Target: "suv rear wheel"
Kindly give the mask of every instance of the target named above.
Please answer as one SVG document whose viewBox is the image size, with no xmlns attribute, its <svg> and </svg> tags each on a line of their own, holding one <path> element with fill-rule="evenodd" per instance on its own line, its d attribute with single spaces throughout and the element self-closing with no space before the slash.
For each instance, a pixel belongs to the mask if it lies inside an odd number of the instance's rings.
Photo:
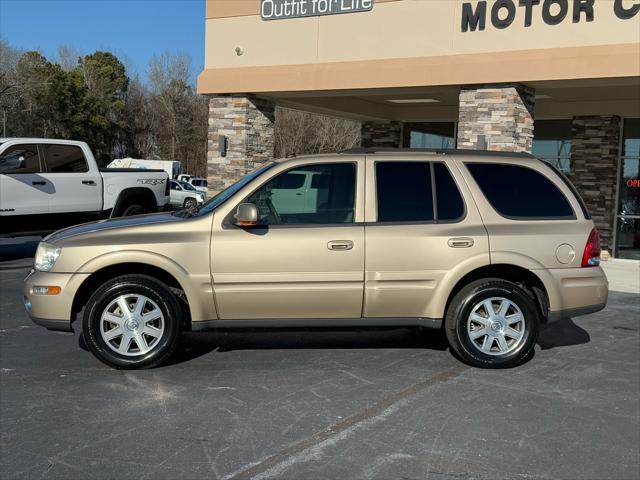
<svg viewBox="0 0 640 480">
<path fill-rule="evenodd" d="M 499 279 L 483 279 L 471 283 L 458 292 L 451 302 L 445 320 L 445 329 L 448 341 L 453 351 L 467 363 L 473 366 L 484 368 L 506 368 L 518 365 L 529 359 L 533 352 L 539 331 L 540 317 L 535 301 L 527 291 L 515 283 Z"/>
<path fill-rule="evenodd" d="M 88 348 L 102 362 L 114 368 L 126 369 L 149 368 L 163 363 L 174 351 L 178 345 L 180 333 L 180 307 L 175 296 L 165 284 L 151 277 L 140 275 L 128 275 L 115 278 L 102 285 L 90 298 L 85 309 L 83 320 L 83 334 Z"/>
</svg>

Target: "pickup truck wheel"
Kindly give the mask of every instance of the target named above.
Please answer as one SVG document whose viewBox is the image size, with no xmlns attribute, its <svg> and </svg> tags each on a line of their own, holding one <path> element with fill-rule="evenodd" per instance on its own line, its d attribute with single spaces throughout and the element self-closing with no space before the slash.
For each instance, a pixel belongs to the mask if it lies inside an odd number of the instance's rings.
<svg viewBox="0 0 640 480">
<path fill-rule="evenodd" d="M 147 210 L 145 206 L 138 204 L 132 204 L 125 208 L 121 216 L 124 217 L 136 215 L 141 215 L 147 213 Z"/>
<path fill-rule="evenodd" d="M 192 209 L 196 207 L 197 205 L 197 201 L 193 198 L 186 198 L 184 202 L 184 208 L 187 209 Z"/>
<path fill-rule="evenodd" d="M 514 283 L 499 279 L 483 279 L 471 283 L 463 288 L 451 301 L 445 320 L 445 330 L 450 347 L 463 361 L 473 366 L 484 368 L 507 368 L 516 366 L 526 361 L 532 356 L 539 332 L 540 316 L 533 298 L 526 290 Z"/>
<path fill-rule="evenodd" d="M 125 369 L 151 368 L 160 364 L 167 360 L 175 350 L 178 344 L 181 331 L 180 306 L 175 296 L 168 287 L 161 282 L 151 277 L 140 275 L 125 275 L 110 280 L 103 285 L 91 296 L 85 309 L 83 320 L 83 334 L 88 348 L 102 362 L 114 368 Z"/>
</svg>

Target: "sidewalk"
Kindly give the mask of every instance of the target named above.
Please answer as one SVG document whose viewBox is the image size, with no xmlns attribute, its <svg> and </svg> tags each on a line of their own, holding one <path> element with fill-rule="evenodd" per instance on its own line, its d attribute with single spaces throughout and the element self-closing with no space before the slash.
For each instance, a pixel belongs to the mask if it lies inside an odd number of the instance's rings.
<svg viewBox="0 0 640 480">
<path fill-rule="evenodd" d="M 614 291 L 640 294 L 640 261 L 614 259 L 609 261 L 603 261 L 601 265 L 607 276 L 610 286 L 610 291 Z"/>
</svg>

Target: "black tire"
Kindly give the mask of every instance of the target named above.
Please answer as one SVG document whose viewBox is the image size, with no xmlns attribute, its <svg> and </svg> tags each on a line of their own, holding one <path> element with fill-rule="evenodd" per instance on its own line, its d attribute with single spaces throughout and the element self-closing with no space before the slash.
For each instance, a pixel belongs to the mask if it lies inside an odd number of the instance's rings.
<svg viewBox="0 0 640 480">
<path fill-rule="evenodd" d="M 185 209 L 191 209 L 196 207 L 197 205 L 197 201 L 193 198 L 190 197 L 190 198 L 185 199 L 184 203 L 183 205 Z"/>
<path fill-rule="evenodd" d="M 136 215 L 141 215 L 147 213 L 147 209 L 144 205 L 138 204 L 133 204 L 128 206 L 127 206 L 122 213 L 121 216 L 124 217 Z"/>
<path fill-rule="evenodd" d="M 90 351 L 101 361 L 111 367 L 118 369 L 131 369 L 150 368 L 160 365 L 170 357 L 178 346 L 181 334 L 181 308 L 175 295 L 165 284 L 151 277 L 142 275 L 124 275 L 108 281 L 99 288 L 90 298 L 84 310 L 83 321 L 83 333 L 86 344 Z M 164 318 L 164 331 L 150 351 L 144 354 L 135 356 L 123 355 L 113 350 L 102 337 L 100 325 L 102 315 L 108 305 L 123 294 L 143 295 L 156 304 Z"/>
<path fill-rule="evenodd" d="M 483 368 L 509 368 L 519 365 L 532 358 L 540 327 L 540 314 L 532 294 L 515 283 L 500 279 L 488 278 L 475 281 L 467 285 L 458 292 L 452 300 L 447 311 L 445 321 L 445 332 L 452 351 L 462 360 L 471 366 Z M 497 342 L 488 337 L 491 345 L 495 345 L 493 354 L 484 353 L 478 343 L 484 340 L 484 336 L 474 342 L 468 333 L 469 328 L 468 324 L 470 316 L 476 306 L 484 300 L 497 297 L 505 298 L 517 306 L 524 317 L 524 326 L 520 327 L 523 334 L 517 342 L 511 338 L 509 348 L 505 354 L 500 354 Z"/>
</svg>

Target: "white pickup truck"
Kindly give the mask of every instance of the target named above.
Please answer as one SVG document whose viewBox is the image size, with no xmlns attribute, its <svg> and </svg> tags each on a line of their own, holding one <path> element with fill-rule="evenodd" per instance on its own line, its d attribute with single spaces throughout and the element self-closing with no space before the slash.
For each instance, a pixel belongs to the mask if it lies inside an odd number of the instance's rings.
<svg viewBox="0 0 640 480">
<path fill-rule="evenodd" d="M 89 146 L 83 142 L 64 140 L 25 138 L 0 138 L 0 235 L 11 235 L 27 232 L 45 232 L 79 223 L 105 218 L 148 213 L 164 209 L 169 201 L 169 184 L 167 172 L 160 170 L 138 169 L 99 169 Z"/>
</svg>

